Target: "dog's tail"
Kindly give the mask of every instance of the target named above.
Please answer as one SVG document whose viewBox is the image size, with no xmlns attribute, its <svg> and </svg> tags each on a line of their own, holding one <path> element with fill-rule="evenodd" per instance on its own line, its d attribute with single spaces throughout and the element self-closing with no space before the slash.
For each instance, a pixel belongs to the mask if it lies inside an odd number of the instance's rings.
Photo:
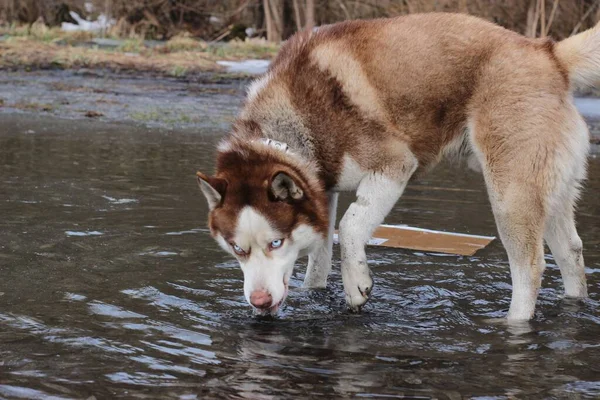
<svg viewBox="0 0 600 400">
<path fill-rule="evenodd" d="M 575 88 L 582 88 L 600 85 L 600 22 L 595 27 L 579 34 L 568 38 L 559 42 L 556 47 L 556 54 L 558 58 L 567 68 L 571 85 Z"/>
<path fill-rule="evenodd" d="M 560 61 L 566 66 L 572 86 L 575 88 L 591 87 L 600 85 L 600 22 L 595 27 L 559 42 L 556 47 L 556 54 Z"/>
</svg>

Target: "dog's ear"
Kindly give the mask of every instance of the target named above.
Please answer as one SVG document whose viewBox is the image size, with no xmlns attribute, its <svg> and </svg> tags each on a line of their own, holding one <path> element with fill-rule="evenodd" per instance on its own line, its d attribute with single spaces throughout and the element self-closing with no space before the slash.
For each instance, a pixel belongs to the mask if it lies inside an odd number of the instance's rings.
<svg viewBox="0 0 600 400">
<path fill-rule="evenodd" d="M 224 179 L 206 176 L 206 175 L 200 172 L 196 172 L 197 178 L 199 186 L 206 198 L 208 203 L 209 208 L 211 211 L 219 205 L 224 198 L 227 187 L 227 181 Z"/>
<path fill-rule="evenodd" d="M 292 177 L 284 172 L 278 172 L 273 175 L 271 180 L 270 191 L 274 198 L 278 200 L 300 200 L 304 198 L 304 193 L 300 186 L 296 183 Z"/>
</svg>

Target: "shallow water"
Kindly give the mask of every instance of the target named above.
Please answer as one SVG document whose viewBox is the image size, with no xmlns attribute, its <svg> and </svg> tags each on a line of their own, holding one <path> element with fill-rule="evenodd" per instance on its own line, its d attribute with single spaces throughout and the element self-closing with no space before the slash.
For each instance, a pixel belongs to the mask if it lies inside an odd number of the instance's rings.
<svg viewBox="0 0 600 400">
<path fill-rule="evenodd" d="M 300 291 L 305 261 L 301 260 L 291 284 L 293 289 L 279 319 L 267 321 L 254 319 L 242 295 L 242 275 L 235 262 L 216 247 L 205 228 L 206 207 L 193 178 L 197 168 L 211 172 L 216 132 L 174 134 L 125 126 L 2 115 L 0 142 L 0 398 L 175 398 L 326 398 L 337 397 L 454 399 L 475 397 L 496 398 L 597 398 L 600 394 L 600 210 L 600 158 L 591 158 L 590 178 L 578 212 L 580 234 L 584 242 L 590 297 L 586 302 L 562 301 L 560 275 L 550 255 L 535 320 L 511 327 L 498 320 L 509 308 L 510 284 L 506 254 L 497 240 L 475 257 L 444 256 L 408 251 L 370 248 L 368 254 L 375 277 L 374 297 L 360 316 L 345 312 L 337 251 L 328 289 L 320 291 Z M 405 223 L 421 227 L 495 236 L 496 230 L 480 176 L 463 170 L 439 168 L 425 180 L 410 186 L 389 217 L 388 223 Z M 344 196 L 340 209 L 352 198 Z"/>
</svg>

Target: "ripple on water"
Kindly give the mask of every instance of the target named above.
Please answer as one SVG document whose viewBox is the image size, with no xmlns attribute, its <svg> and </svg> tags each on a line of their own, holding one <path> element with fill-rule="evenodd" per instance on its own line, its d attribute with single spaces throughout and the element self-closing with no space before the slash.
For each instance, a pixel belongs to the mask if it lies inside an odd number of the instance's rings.
<svg viewBox="0 0 600 400">
<path fill-rule="evenodd" d="M 597 194 L 600 189 L 600 159 L 591 159 L 589 179 L 578 212 L 580 234 L 584 242 L 590 297 L 586 302 L 563 299 L 560 272 L 549 254 L 535 320 L 521 324 L 507 324 L 503 317 L 510 303 L 510 275 L 506 256 L 498 240 L 472 258 L 370 247 L 368 257 L 375 279 L 374 293 L 361 314 L 350 314 L 345 307 L 337 245 L 328 288 L 320 290 L 302 290 L 306 260 L 302 260 L 291 279 L 289 297 L 277 318 L 255 319 L 243 296 L 243 275 L 237 263 L 218 249 L 205 225 L 207 206 L 196 188 L 195 169 L 211 171 L 217 137 L 194 133 L 168 134 L 154 131 L 103 127 L 101 136 L 80 134 L 91 128 L 73 122 L 36 126 L 22 120 L 9 122 L 0 138 L 0 165 L 0 195 L 13 200 L 1 202 L 0 246 L 0 398 L 130 398 L 151 396 L 166 398 L 413 398 L 599 397 L 598 331 L 600 326 L 600 230 Z M 386 222 L 429 228 L 486 235 L 497 235 L 481 177 L 469 172 L 441 168 L 424 181 L 412 183 Z M 340 211 L 354 198 L 344 194 L 340 200 Z M 34 135 L 20 135 L 25 128 L 39 132 Z"/>
</svg>

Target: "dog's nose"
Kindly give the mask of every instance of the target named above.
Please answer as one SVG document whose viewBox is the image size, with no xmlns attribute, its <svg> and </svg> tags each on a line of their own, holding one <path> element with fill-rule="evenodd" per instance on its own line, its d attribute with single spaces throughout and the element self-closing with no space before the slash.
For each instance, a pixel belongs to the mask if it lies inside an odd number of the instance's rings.
<svg viewBox="0 0 600 400">
<path fill-rule="evenodd" d="M 259 309 L 266 309 L 271 307 L 272 302 L 272 298 L 271 294 L 266 291 L 262 290 L 257 290 L 252 293 L 250 297 L 250 301 L 253 306 Z"/>
</svg>

